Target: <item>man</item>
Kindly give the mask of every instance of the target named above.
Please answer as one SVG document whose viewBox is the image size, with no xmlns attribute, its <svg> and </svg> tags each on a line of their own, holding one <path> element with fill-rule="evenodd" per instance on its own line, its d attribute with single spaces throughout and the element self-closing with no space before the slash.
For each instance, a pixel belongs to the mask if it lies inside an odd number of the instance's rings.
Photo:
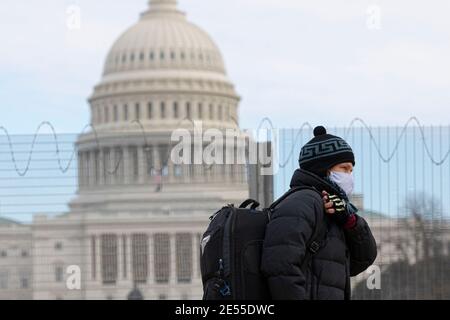
<svg viewBox="0 0 450 320">
<path fill-rule="evenodd" d="M 374 261 L 377 255 L 376 242 L 366 221 L 357 214 L 357 208 L 350 203 L 348 198 L 353 190 L 353 170 L 355 159 L 351 148 L 342 138 L 327 134 L 325 127 L 316 127 L 314 131 L 314 138 L 302 148 L 299 160 L 300 167 L 294 173 L 289 187 L 309 187 L 290 194 L 274 211 L 266 231 L 261 266 L 263 274 L 267 277 L 270 290 L 273 299 L 323 300 L 328 299 L 337 300 L 350 299 L 350 278 L 366 270 Z M 326 231 L 317 248 L 308 253 L 308 246 L 319 225 Z"/>
</svg>

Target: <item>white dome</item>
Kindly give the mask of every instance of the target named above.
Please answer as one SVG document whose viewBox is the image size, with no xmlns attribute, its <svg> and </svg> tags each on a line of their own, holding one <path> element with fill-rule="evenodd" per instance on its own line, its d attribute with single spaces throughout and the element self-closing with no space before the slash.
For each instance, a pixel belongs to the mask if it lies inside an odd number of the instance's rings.
<svg viewBox="0 0 450 320">
<path fill-rule="evenodd" d="M 115 43 L 109 53 L 105 64 L 104 75 L 120 72 L 138 70 L 155 70 L 159 69 L 196 70 L 213 71 L 225 74 L 225 68 L 220 51 L 208 34 L 194 24 L 188 22 L 184 14 L 178 10 L 176 0 L 150 0 L 150 9 L 142 14 L 139 22 L 127 30 Z"/>
</svg>

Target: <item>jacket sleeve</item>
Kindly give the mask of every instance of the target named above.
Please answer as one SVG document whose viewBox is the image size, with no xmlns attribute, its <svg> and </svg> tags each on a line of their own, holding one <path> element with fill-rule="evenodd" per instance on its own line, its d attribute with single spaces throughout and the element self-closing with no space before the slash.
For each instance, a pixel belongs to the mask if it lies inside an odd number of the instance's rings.
<svg viewBox="0 0 450 320">
<path fill-rule="evenodd" d="M 293 194 L 283 201 L 274 212 L 270 221 L 267 226 L 263 249 L 261 265 L 261 270 L 267 280 L 271 295 L 273 300 L 304 300 L 306 298 L 306 278 L 301 269 L 301 264 L 304 258 L 306 249 L 306 244 L 314 232 L 314 228 L 316 221 L 316 217 L 323 219 L 323 204 L 320 195 L 310 190 L 302 190 Z"/>
<path fill-rule="evenodd" d="M 368 223 L 361 217 L 357 215 L 357 221 L 355 226 L 351 229 L 345 231 L 346 240 L 350 255 L 350 276 L 355 276 L 366 270 L 375 260 L 377 256 L 377 247 L 375 239 L 373 236 Z"/>
</svg>

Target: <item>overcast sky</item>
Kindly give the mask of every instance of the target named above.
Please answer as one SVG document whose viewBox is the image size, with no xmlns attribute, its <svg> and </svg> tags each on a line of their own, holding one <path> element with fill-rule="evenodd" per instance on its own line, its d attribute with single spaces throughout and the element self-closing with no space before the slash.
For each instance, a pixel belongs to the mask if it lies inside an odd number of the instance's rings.
<svg viewBox="0 0 450 320">
<path fill-rule="evenodd" d="M 450 124 L 450 0 L 419 1 L 403 0 L 348 0 L 344 1 L 328 0 L 301 1 L 297 0 L 179 0 L 179 7 L 187 13 L 188 19 L 205 29 L 213 38 L 223 53 L 229 75 L 242 98 L 240 113 L 242 128 L 256 127 L 262 117 L 270 116 L 277 127 L 299 127 L 304 121 L 331 126 L 348 124 L 353 117 L 360 117 L 373 125 L 402 125 L 411 116 L 416 116 L 425 124 Z M 33 133 L 41 121 L 51 121 L 58 132 L 79 132 L 89 120 L 87 98 L 100 77 L 107 52 L 119 35 L 138 20 L 138 15 L 147 8 L 147 0 L 1 0 L 0 5 L 0 99 L 0 126 L 6 126 L 11 133 Z M 81 30 L 71 30 L 66 27 L 66 10 L 71 4 L 81 7 Z"/>
</svg>

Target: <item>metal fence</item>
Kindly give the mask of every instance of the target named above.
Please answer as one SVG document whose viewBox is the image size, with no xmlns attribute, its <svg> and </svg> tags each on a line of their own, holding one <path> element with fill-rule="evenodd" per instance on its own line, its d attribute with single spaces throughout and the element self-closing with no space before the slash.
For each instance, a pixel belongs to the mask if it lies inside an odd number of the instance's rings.
<svg viewBox="0 0 450 320">
<path fill-rule="evenodd" d="M 96 286 L 90 294 L 86 293 L 75 298 L 127 298 L 123 293 L 115 294 L 120 288 L 130 292 L 134 284 L 126 273 L 138 274 L 140 288 L 147 286 L 152 293 L 145 298 L 158 299 L 170 298 L 177 299 L 199 298 L 201 294 L 197 249 L 200 230 L 204 225 L 191 231 L 170 229 L 172 236 L 159 232 L 145 237 L 145 229 L 127 238 L 122 236 L 119 228 L 118 236 L 108 236 L 111 232 L 105 229 L 97 239 L 75 231 L 66 236 L 83 238 L 80 243 L 87 248 L 68 252 L 61 237 L 43 239 L 42 233 L 38 241 L 45 241 L 48 258 L 36 257 L 36 234 L 39 230 L 38 215 L 44 214 L 50 217 L 66 216 L 70 210 L 68 205 L 77 193 L 79 173 L 75 134 L 62 134 L 14 135 L 0 134 L 0 299 L 63 298 L 67 285 L 66 267 L 71 264 L 60 257 L 73 254 L 80 258 L 82 266 L 87 265 L 87 259 L 92 256 L 100 257 L 90 267 L 89 278 L 98 272 Z M 369 223 L 377 240 L 379 254 L 371 273 L 364 273 L 352 279 L 353 299 L 450 299 L 449 261 L 450 241 L 450 126 L 423 127 L 413 118 L 403 127 L 369 127 L 361 120 L 356 119 L 349 128 L 328 128 L 329 133 L 338 135 L 346 139 L 354 150 L 356 158 L 356 188 L 353 200 Z M 288 187 L 292 173 L 298 166 L 298 154 L 301 147 L 312 138 L 312 128 L 308 123 L 299 128 L 277 130 L 278 141 L 274 141 L 279 162 L 274 179 L 275 196 L 281 195 Z M 49 265 L 47 270 L 36 268 L 37 264 Z M 107 260 L 109 267 L 100 265 Z M 126 231 L 127 225 L 121 224 L 121 228 Z M 377 281 L 378 266 L 381 273 Z M 36 286 L 41 286 L 37 295 Z"/>
</svg>

